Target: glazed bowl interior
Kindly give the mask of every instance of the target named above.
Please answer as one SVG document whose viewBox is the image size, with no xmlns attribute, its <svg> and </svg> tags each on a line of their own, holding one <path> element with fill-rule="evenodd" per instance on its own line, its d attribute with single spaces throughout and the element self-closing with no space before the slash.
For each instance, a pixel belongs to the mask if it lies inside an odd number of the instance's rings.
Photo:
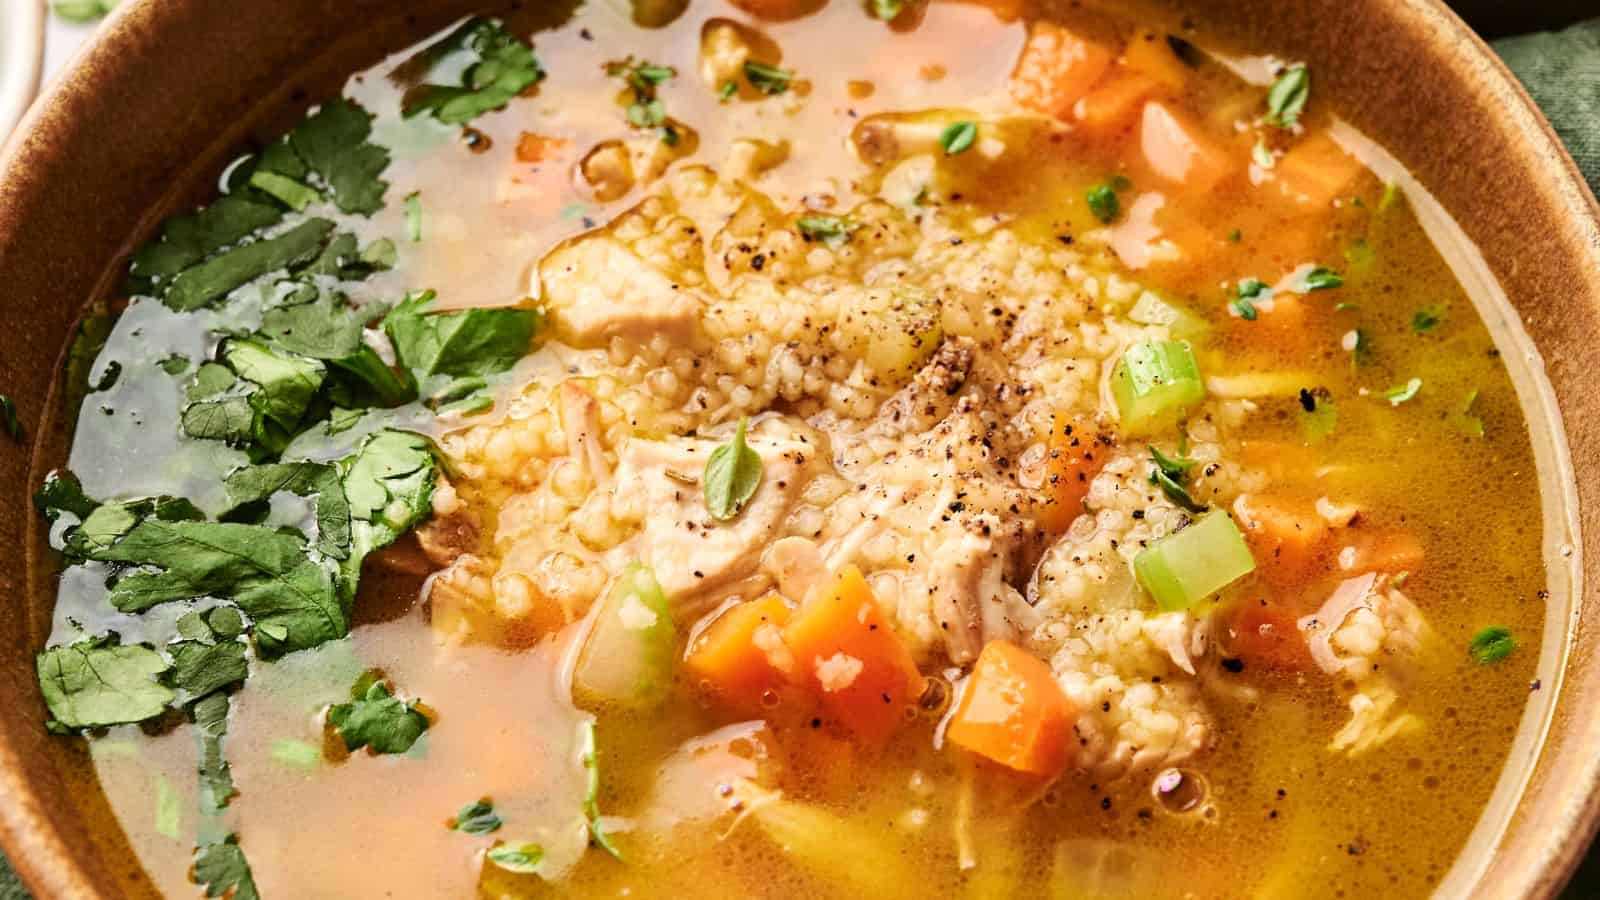
<svg viewBox="0 0 1600 900">
<path fill-rule="evenodd" d="M 0 387 L 17 401 L 27 432 L 25 444 L 0 448 L 0 478 L 11 514 L 0 518 L 0 589 L 14 600 L 0 607 L 0 699 L 18 713 L 0 720 L 0 831 L 7 851 L 39 896 L 106 896 L 151 891 L 99 791 L 81 743 L 55 739 L 41 727 L 32 656 L 50 630 L 55 567 L 28 496 L 43 474 L 63 461 L 73 424 L 53 386 L 80 315 L 111 298 L 128 253 L 166 212 L 208 191 L 212 174 L 248 140 L 275 134 L 295 111 L 335 90 L 344 75 L 485 4 L 451 0 L 325 3 L 317 0 L 123 2 L 92 51 L 31 114 L 0 159 L 0 303 L 14 334 L 0 358 Z M 1306 59 L 1318 74 L 1318 89 L 1352 125 L 1395 154 L 1384 163 L 1415 178 L 1420 212 L 1496 331 L 1529 418 L 1542 483 L 1551 586 L 1540 678 L 1494 799 L 1441 895 L 1544 897 L 1557 891 L 1594 832 L 1600 722 L 1586 712 L 1600 697 L 1600 659 L 1594 651 L 1600 598 L 1582 588 L 1584 561 L 1600 560 L 1600 485 L 1574 479 L 1570 459 L 1600 458 L 1600 396 L 1589 387 L 1584 362 L 1600 339 L 1600 230 L 1594 201 L 1548 127 L 1491 52 L 1435 0 L 1170 0 L 1161 15 L 1193 14 L 1230 40 Z"/>
</svg>

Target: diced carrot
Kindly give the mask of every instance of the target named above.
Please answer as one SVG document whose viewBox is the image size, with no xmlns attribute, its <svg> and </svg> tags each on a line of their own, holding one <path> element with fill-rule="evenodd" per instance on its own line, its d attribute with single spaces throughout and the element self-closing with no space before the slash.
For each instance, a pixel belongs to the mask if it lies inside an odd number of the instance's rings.
<svg viewBox="0 0 1600 900">
<path fill-rule="evenodd" d="M 1113 54 L 1104 47 L 1081 38 L 1059 26 L 1048 22 L 1038 22 L 1033 25 L 1010 81 L 1010 94 L 1019 104 L 1035 111 L 1065 119 L 1079 99 L 1085 95 L 1111 65 Z"/>
<path fill-rule="evenodd" d="M 1087 129 L 1105 133 L 1129 130 L 1136 124 L 1144 101 L 1161 89 L 1161 84 L 1147 74 L 1119 67 L 1098 83 L 1075 107 L 1076 119 Z"/>
<path fill-rule="evenodd" d="M 533 164 L 559 159 L 568 155 L 572 145 L 571 141 L 564 138 L 552 137 L 525 131 L 520 134 L 515 153 L 517 161 L 522 163 Z"/>
<path fill-rule="evenodd" d="M 1076 710 L 1056 681 L 1048 665 L 1034 655 L 1006 641 L 990 641 L 983 649 L 945 734 L 956 745 L 1020 772 L 1050 776 L 1058 773 L 1067 765 Z"/>
<path fill-rule="evenodd" d="M 1228 155 L 1183 114 L 1158 101 L 1149 101 L 1144 106 L 1140 131 L 1140 145 L 1146 163 L 1156 175 L 1166 180 L 1183 185 L 1199 193 L 1207 192 L 1226 176 L 1232 166 Z"/>
<path fill-rule="evenodd" d="M 780 596 L 774 594 L 741 603 L 721 614 L 696 641 L 685 659 L 684 668 L 692 683 L 698 682 L 721 703 L 741 715 L 756 716 L 771 711 L 785 694 L 792 690 L 784 668 L 792 668 L 792 660 L 783 642 L 783 629 L 790 619 L 790 609 Z"/>
<path fill-rule="evenodd" d="M 1278 189 L 1284 197 L 1296 205 L 1307 208 L 1325 207 L 1337 197 L 1350 190 L 1357 177 L 1364 169 L 1363 164 L 1344 150 L 1326 130 L 1300 140 L 1279 159 L 1273 171 Z"/>
<path fill-rule="evenodd" d="M 860 570 L 850 565 L 794 615 L 783 635 L 795 661 L 797 681 L 815 691 L 826 713 L 868 744 L 882 744 L 906 719 L 906 710 L 920 695 L 924 682 L 911 654 L 888 624 Z"/>
<path fill-rule="evenodd" d="M 1183 90 L 1189 80 L 1189 69 L 1178 57 L 1164 34 L 1152 32 L 1143 32 L 1135 35 L 1124 50 L 1123 61 L 1128 68 L 1151 77 L 1167 90 L 1175 93 Z"/>
<path fill-rule="evenodd" d="M 1416 570 L 1425 559 L 1425 551 L 1416 536 L 1410 532 L 1394 530 L 1368 532 L 1356 529 L 1338 554 L 1338 565 L 1341 572 L 1350 576 L 1373 572 L 1378 572 L 1393 575 Z"/>
<path fill-rule="evenodd" d="M 1329 532 L 1328 524 L 1309 506 L 1287 498 L 1249 495 L 1240 495 L 1233 507 L 1246 540 L 1257 562 L 1258 571 L 1268 582 L 1281 586 L 1292 586 L 1300 583 L 1324 566 Z"/>
<path fill-rule="evenodd" d="M 1091 481 L 1103 465 L 1108 452 L 1103 452 L 1095 431 L 1083 422 L 1057 412 L 1052 418 L 1051 430 L 1048 437 L 1045 480 L 1042 487 L 1044 498 L 1037 511 L 1038 523 L 1049 532 L 1064 532 L 1075 518 L 1084 511 L 1083 502 L 1088 493 Z"/>
<path fill-rule="evenodd" d="M 1276 672 L 1295 672 L 1307 669 L 1311 660 L 1305 638 L 1299 629 L 1296 615 L 1290 609 L 1265 601 L 1249 601 L 1223 611 L 1219 616 L 1222 632 L 1223 655 L 1225 659 L 1236 659 L 1243 663 L 1245 670 L 1260 669 Z"/>
</svg>

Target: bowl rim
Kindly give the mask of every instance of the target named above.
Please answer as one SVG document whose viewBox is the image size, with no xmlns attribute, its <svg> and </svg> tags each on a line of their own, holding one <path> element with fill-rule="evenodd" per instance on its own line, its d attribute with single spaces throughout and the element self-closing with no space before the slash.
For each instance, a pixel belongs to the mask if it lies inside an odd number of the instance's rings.
<svg viewBox="0 0 1600 900">
<path fill-rule="evenodd" d="M 1389 0 L 1395 22 L 1430 32 L 1433 38 L 1452 44 L 1485 80 L 1475 87 L 1500 102 L 1499 113 L 1509 118 L 1526 140 L 1526 158 L 1551 164 L 1530 175 L 1583 241 L 1590 270 L 1600 272 L 1600 206 L 1571 155 L 1523 85 L 1487 43 L 1441 0 Z M 1551 897 L 1559 892 L 1585 854 L 1600 825 L 1600 753 L 1579 762 L 1567 761 L 1562 771 L 1574 776 L 1546 823 L 1560 825 L 1541 830 L 1518 849 L 1530 863 L 1495 885 L 1486 884 L 1493 858 L 1478 871 L 1472 889 L 1475 896 Z M 0 744 L 0 843 L 16 871 L 37 897 L 110 897 L 60 831 L 36 826 L 48 818 L 40 808 L 43 802 L 16 768 L 14 750 Z M 64 112 L 110 75 L 113 67 L 98 62 L 138 51 L 151 30 L 160 28 L 170 8 L 152 0 L 123 0 L 38 97 L 9 134 L 4 131 L 7 93 L 0 89 L 0 176 L 12 170 L 22 156 L 25 139 L 56 110 Z M 25 27 L 37 32 L 29 94 L 36 88 L 43 59 L 44 0 L 11 0 L 11 4 L 25 10 Z M 1586 733 L 1589 747 L 1600 747 L 1600 716 L 1595 716 Z M 1508 759 L 1504 765 L 1536 766 L 1550 736 L 1547 732 L 1538 745 L 1535 761 L 1520 763 Z M 1526 784 L 1517 799 L 1515 819 L 1530 788 Z M 1567 631 L 1569 648 L 1577 639 L 1576 621 Z M 1585 600 L 1577 593 L 1572 600 L 1574 618 Z M 1568 444 L 1572 427 L 1563 424 L 1560 437 Z"/>
</svg>

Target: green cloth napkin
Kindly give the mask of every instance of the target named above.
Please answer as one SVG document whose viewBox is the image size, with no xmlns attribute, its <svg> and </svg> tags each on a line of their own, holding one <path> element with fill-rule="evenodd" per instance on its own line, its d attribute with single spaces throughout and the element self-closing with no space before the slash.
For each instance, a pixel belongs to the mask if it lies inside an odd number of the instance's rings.
<svg viewBox="0 0 1600 900">
<path fill-rule="evenodd" d="M 1525 35 L 1498 40 L 1493 45 L 1546 114 L 1576 160 L 1593 191 L 1600 195 L 1600 18 L 1559 31 Z M 1600 850 L 1590 854 L 1563 895 L 1563 900 L 1579 900 L 1600 896 Z M 29 895 L 4 858 L 0 855 L 0 900 L 29 900 Z"/>
</svg>

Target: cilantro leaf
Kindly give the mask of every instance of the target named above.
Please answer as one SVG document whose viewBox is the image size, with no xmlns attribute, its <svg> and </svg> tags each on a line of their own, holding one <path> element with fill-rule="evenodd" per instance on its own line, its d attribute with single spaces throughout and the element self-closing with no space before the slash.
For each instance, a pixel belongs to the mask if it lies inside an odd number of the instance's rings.
<svg viewBox="0 0 1600 900">
<path fill-rule="evenodd" d="M 848 241 L 852 233 L 862 226 L 842 217 L 827 215 L 807 215 L 799 218 L 795 223 L 804 240 L 820 242 L 831 248 L 839 246 Z"/>
<path fill-rule="evenodd" d="M 946 155 L 951 156 L 960 154 L 971 148 L 976 141 L 978 133 L 977 124 L 971 121 L 959 121 L 946 126 L 941 132 L 939 138 L 940 145 Z"/>
<path fill-rule="evenodd" d="M 510 368 L 527 353 L 532 340 L 542 323 L 542 316 L 537 310 L 517 309 L 473 309 L 436 313 L 427 311 L 436 295 L 429 291 L 409 296 L 384 318 L 383 327 L 393 343 L 399 360 L 419 385 L 435 375 L 466 376 L 489 376 Z"/>
<path fill-rule="evenodd" d="M 218 643 L 195 640 L 173 642 L 167 649 L 173 660 L 172 676 L 174 684 L 192 697 L 200 697 L 243 681 L 248 674 L 244 643 L 236 640 L 229 640 Z"/>
<path fill-rule="evenodd" d="M 785 93 L 790 87 L 795 76 L 794 72 L 777 66 L 748 59 L 743 66 L 743 74 L 750 85 L 760 92 L 770 96 Z"/>
<path fill-rule="evenodd" d="M 352 520 L 352 551 L 342 568 L 341 594 L 348 600 L 354 597 L 362 560 L 366 555 L 387 546 L 430 516 L 438 466 L 427 440 L 419 435 L 388 429 L 370 435 L 357 452 L 339 464 Z"/>
<path fill-rule="evenodd" d="M 729 521 L 735 518 L 754 495 L 762 479 L 763 469 L 761 457 L 744 441 L 748 420 L 740 418 L 733 440 L 716 448 L 709 457 L 702 477 L 706 507 L 711 516 L 718 521 Z"/>
<path fill-rule="evenodd" d="M 403 701 L 393 695 L 382 681 L 363 676 L 352 692 L 352 702 L 333 705 L 328 709 L 328 722 L 336 729 L 348 751 L 353 752 L 365 746 L 379 754 L 394 754 L 407 752 L 429 727 L 429 721 L 417 708 L 416 701 Z"/>
<path fill-rule="evenodd" d="M 337 296 L 318 296 L 307 302 L 291 302 L 270 308 L 264 313 L 260 335 L 276 347 L 298 355 L 328 362 L 334 369 L 328 372 L 365 396 L 353 399 L 360 404 L 392 407 L 411 400 L 415 393 L 401 376 L 391 369 L 363 339 L 364 330 L 360 314 L 344 305 Z"/>
<path fill-rule="evenodd" d="M 70 513 L 81 521 L 89 516 L 98 505 L 84 493 L 80 482 L 70 471 L 56 470 L 49 473 L 34 496 L 34 504 L 49 521 L 54 522 L 62 512 Z"/>
<path fill-rule="evenodd" d="M 142 721 L 160 714 L 176 697 L 175 692 L 157 680 L 170 668 L 159 652 L 144 645 L 121 645 L 116 635 L 111 634 L 66 645 L 48 648 L 36 655 L 36 669 L 44 699 L 57 726 L 68 729 L 91 728 Z"/>
<path fill-rule="evenodd" d="M 194 879 L 206 888 L 205 893 L 207 897 L 227 897 L 231 900 L 260 900 L 259 892 L 253 878 L 249 864 L 235 835 L 228 835 L 225 839 L 200 847 L 194 866 Z"/>
<path fill-rule="evenodd" d="M 325 377 L 325 368 L 320 362 L 274 351 L 262 343 L 250 340 L 234 339 L 223 344 L 222 358 L 239 377 L 259 386 L 249 396 L 250 405 L 264 417 L 291 435 L 296 431 Z"/>
<path fill-rule="evenodd" d="M 1184 457 L 1168 457 L 1152 444 L 1150 450 L 1153 466 L 1149 476 L 1151 483 L 1156 484 L 1173 503 L 1191 512 L 1204 512 L 1208 507 L 1194 500 L 1188 489 L 1188 473 L 1196 464 L 1194 460 Z"/>
<path fill-rule="evenodd" d="M 168 218 L 162 225 L 160 236 L 134 252 L 130 268 L 130 278 L 136 291 L 155 292 L 181 272 L 258 231 L 276 224 L 283 218 L 283 211 L 270 203 L 262 202 L 240 194 L 226 194 L 210 205 L 190 214 Z"/>
<path fill-rule="evenodd" d="M 237 792 L 231 774 L 231 769 L 222 752 L 222 742 L 227 730 L 227 718 L 231 702 L 226 694 L 218 692 L 207 695 L 194 704 L 191 711 L 201 742 L 199 770 L 204 806 L 213 812 L 225 808 Z"/>
<path fill-rule="evenodd" d="M 1292 128 L 1297 124 L 1309 98 L 1310 82 L 1309 70 L 1301 63 L 1290 68 L 1279 76 L 1269 90 L 1267 101 L 1269 122 L 1283 128 Z"/>
<path fill-rule="evenodd" d="M 1418 334 L 1424 334 L 1436 328 L 1444 321 L 1446 314 L 1446 309 L 1443 305 L 1435 304 L 1417 310 L 1412 317 L 1411 324 L 1413 331 Z"/>
<path fill-rule="evenodd" d="M 533 843 L 518 843 L 516 844 L 500 844 L 488 850 L 486 857 L 491 863 L 507 871 L 519 874 L 537 874 L 545 853 L 541 846 Z"/>
<path fill-rule="evenodd" d="M 444 124 L 464 124 L 487 112 L 502 108 L 514 97 L 543 78 L 545 74 L 530 47 L 507 32 L 498 21 L 473 17 L 453 32 L 407 61 L 394 73 L 396 77 L 414 85 L 402 97 L 402 114 L 408 118 L 427 112 Z M 447 84 L 433 83 L 429 79 L 436 77 L 456 78 L 460 80 Z"/>
<path fill-rule="evenodd" d="M 452 826 L 453 830 L 476 835 L 492 833 L 502 827 L 503 819 L 496 813 L 492 802 L 486 798 L 462 807 L 454 818 Z"/>
<path fill-rule="evenodd" d="M 1302 285 L 1305 292 L 1337 288 L 1343 286 L 1344 282 L 1341 274 L 1325 266 L 1317 266 L 1307 272 L 1303 279 Z"/>
<path fill-rule="evenodd" d="M 190 311 L 207 306 L 237 288 L 271 272 L 287 269 L 315 258 L 334 228 L 333 222 L 314 217 L 279 235 L 245 244 L 185 270 L 173 277 L 162 299 L 168 306 L 179 311 Z"/>
<path fill-rule="evenodd" d="M 336 467 L 310 462 L 294 462 L 260 465 L 239 469 L 229 475 L 225 481 L 230 510 L 224 518 L 233 518 L 242 507 L 266 503 L 278 492 L 287 492 L 302 497 L 316 497 L 317 549 L 325 556 L 341 560 L 348 557 L 351 539 L 351 521 L 349 505 Z"/>
<path fill-rule="evenodd" d="M 1517 646 L 1517 641 L 1510 630 L 1501 626 L 1489 626 L 1476 633 L 1469 644 L 1469 656 L 1480 665 L 1488 665 L 1499 662 L 1510 656 Z"/>
<path fill-rule="evenodd" d="M 340 99 L 325 104 L 303 121 L 287 138 L 289 144 L 304 163 L 327 187 L 337 207 L 345 213 L 371 215 L 382 208 L 388 183 L 379 177 L 390 163 L 389 151 L 370 142 L 372 116 L 359 106 L 347 100 Z"/>
</svg>

